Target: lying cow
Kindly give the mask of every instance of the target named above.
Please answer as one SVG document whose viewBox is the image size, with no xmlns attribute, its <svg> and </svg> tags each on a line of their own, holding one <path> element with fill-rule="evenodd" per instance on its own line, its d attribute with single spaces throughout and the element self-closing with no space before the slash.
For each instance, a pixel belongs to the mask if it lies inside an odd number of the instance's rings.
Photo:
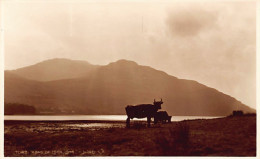
<svg viewBox="0 0 260 159">
<path fill-rule="evenodd" d="M 129 105 L 125 108 L 127 116 L 126 122 L 126 126 L 129 127 L 130 127 L 130 119 L 137 118 L 147 118 L 148 127 L 150 127 L 151 118 L 153 118 L 156 114 L 159 109 L 161 109 L 161 104 L 163 104 L 162 98 L 161 101 L 155 101 L 155 99 L 153 104 L 142 104 L 134 106 Z"/>
<path fill-rule="evenodd" d="M 165 111 L 159 111 L 159 113 L 158 111 L 154 117 L 154 122 L 155 124 L 160 121 L 163 123 L 166 123 L 166 121 L 171 122 L 171 120 L 172 116 L 169 116 L 167 112 Z"/>
</svg>

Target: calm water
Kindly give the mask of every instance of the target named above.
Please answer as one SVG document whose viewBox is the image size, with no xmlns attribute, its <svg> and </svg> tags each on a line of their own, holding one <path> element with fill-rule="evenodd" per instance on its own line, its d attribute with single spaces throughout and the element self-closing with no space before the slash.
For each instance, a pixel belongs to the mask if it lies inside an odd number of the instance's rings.
<svg viewBox="0 0 260 159">
<path fill-rule="evenodd" d="M 51 116 L 43 115 L 45 116 L 37 115 L 5 115 L 4 118 L 6 120 L 22 120 L 41 121 L 56 121 L 75 120 L 89 120 L 114 121 L 125 121 L 127 117 L 125 116 L 127 115 L 63 115 Z M 203 116 L 173 116 L 171 120 L 172 121 L 193 120 L 191 119 L 208 119 L 219 118 L 221 117 Z M 140 119 L 136 119 L 136 118 L 133 120 L 146 120 L 146 118 Z"/>
</svg>

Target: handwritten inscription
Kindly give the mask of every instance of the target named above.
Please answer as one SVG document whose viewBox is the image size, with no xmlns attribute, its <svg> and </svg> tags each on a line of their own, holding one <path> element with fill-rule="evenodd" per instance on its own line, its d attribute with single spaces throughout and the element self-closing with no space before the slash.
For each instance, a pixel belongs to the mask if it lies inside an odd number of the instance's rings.
<svg viewBox="0 0 260 159">
<path fill-rule="evenodd" d="M 15 151 L 16 156 L 17 155 L 21 155 L 21 156 L 25 155 L 38 156 L 52 155 L 53 156 L 70 156 L 75 154 L 79 155 L 83 156 L 82 155 L 86 156 L 97 155 L 101 155 L 105 152 L 104 149 L 101 149 L 97 151 L 95 150 L 90 150 L 82 151 L 78 152 L 77 150 L 77 154 L 74 150 L 68 150 L 64 151 L 60 150 L 51 150 L 53 151 L 45 150 L 29 151 L 25 150 Z"/>
</svg>

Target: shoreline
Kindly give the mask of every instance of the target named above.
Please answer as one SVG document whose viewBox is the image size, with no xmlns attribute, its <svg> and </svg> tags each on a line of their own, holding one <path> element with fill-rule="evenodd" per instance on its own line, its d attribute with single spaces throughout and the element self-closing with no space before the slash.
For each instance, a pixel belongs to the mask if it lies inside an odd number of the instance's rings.
<svg viewBox="0 0 260 159">
<path fill-rule="evenodd" d="M 4 121 L 43 121 L 76 121 L 81 122 L 79 121 L 86 122 L 92 122 L 90 121 L 97 122 L 126 122 L 127 116 L 125 115 L 85 115 L 77 116 L 79 115 L 65 116 L 30 116 L 26 115 L 20 116 L 15 115 L 11 116 L 6 116 L 4 117 Z M 226 116 L 172 116 L 171 121 L 173 122 L 187 120 L 206 119 L 211 119 L 222 118 Z M 145 118 L 140 118 L 142 119 L 133 118 L 135 119 L 131 119 L 131 121 L 147 121 L 147 119 Z"/>
<path fill-rule="evenodd" d="M 146 121 L 131 121 L 131 128 L 125 128 L 125 121 L 109 121 L 105 120 L 87 121 L 9 121 L 4 120 L 4 126 L 5 130 L 4 137 L 4 154 L 6 157 L 33 156 L 256 156 L 256 116 L 250 116 L 235 116 L 212 119 L 199 119 L 179 121 L 175 121 L 164 124 L 160 123 L 155 125 L 152 122 L 151 128 L 147 128 Z"/>
</svg>

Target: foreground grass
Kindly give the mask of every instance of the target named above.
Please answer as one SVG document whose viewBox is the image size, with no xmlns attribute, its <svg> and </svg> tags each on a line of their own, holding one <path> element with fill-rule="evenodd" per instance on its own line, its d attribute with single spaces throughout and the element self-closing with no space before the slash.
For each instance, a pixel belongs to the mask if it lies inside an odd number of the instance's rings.
<svg viewBox="0 0 260 159">
<path fill-rule="evenodd" d="M 184 121 L 180 122 L 175 122 L 168 124 L 160 124 L 154 125 L 150 128 L 146 128 L 146 123 L 140 122 L 132 124 L 130 129 L 124 128 L 124 122 L 121 127 L 97 129 L 92 130 L 84 127 L 76 128 L 66 126 L 66 124 L 84 124 L 79 121 L 70 123 L 62 122 L 19 122 L 5 121 L 4 150 L 5 156 L 256 156 L 256 116 L 242 116 L 240 117 L 228 117 L 219 119 L 197 120 Z"/>
</svg>

